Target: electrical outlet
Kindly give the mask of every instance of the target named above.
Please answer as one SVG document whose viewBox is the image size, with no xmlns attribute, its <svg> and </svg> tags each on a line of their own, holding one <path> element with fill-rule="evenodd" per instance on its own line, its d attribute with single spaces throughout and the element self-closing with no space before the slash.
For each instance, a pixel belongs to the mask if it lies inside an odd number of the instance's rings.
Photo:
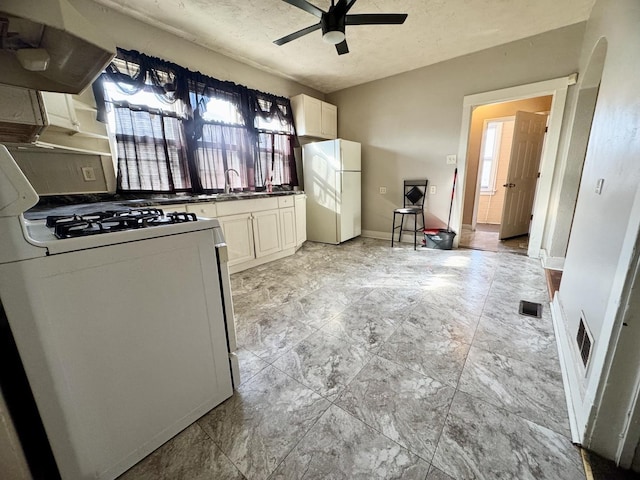
<svg viewBox="0 0 640 480">
<path fill-rule="evenodd" d="M 457 161 L 457 157 L 455 154 L 451 154 L 446 156 L 446 164 L 451 165 L 455 165 Z"/>
<path fill-rule="evenodd" d="M 436 194 L 437 190 L 436 186 L 434 185 L 433 185 L 429 187 L 430 193 L 431 194 L 433 195 Z"/>
<path fill-rule="evenodd" d="M 96 180 L 95 171 L 93 167 L 82 167 L 82 173 L 84 180 L 88 182 Z"/>
<path fill-rule="evenodd" d="M 379 188 L 379 193 L 384 195 L 385 194 L 387 193 L 387 188 L 382 186 L 380 187 Z"/>
</svg>

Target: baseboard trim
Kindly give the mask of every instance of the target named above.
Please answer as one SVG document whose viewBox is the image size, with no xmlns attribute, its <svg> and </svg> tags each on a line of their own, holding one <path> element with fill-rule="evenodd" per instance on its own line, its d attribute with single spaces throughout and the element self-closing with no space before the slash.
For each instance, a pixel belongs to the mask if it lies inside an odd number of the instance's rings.
<svg viewBox="0 0 640 480">
<path fill-rule="evenodd" d="M 262 257 L 256 258 L 242 263 L 229 266 L 229 273 L 232 274 L 240 272 L 245 270 L 251 268 L 273 261 L 281 259 L 285 257 L 293 255 L 300 246 L 295 246 L 297 247 L 292 247 L 273 254 Z"/>
<path fill-rule="evenodd" d="M 570 426 L 572 442 L 577 445 L 582 445 L 584 434 L 584 429 L 579 421 L 575 407 L 580 400 L 580 390 L 574 366 L 570 363 L 572 357 L 570 351 L 571 346 L 564 326 L 565 324 L 559 295 L 557 292 L 554 298 L 550 305 L 561 371 Z"/>
<path fill-rule="evenodd" d="M 361 235 L 362 237 L 378 239 L 391 241 L 391 233 L 387 232 L 374 231 L 366 230 L 362 230 Z M 405 243 L 414 244 L 414 236 L 411 234 L 402 234 L 401 239 L 401 243 Z M 422 235 L 418 232 L 417 241 L 417 245 L 421 247 L 423 239 Z M 398 242 L 394 237 L 394 243 Z"/>
<path fill-rule="evenodd" d="M 545 249 L 540 249 L 540 257 L 542 264 L 543 268 L 553 270 L 558 270 L 562 271 L 564 267 L 564 263 L 565 259 L 564 257 L 552 257 L 548 255 Z"/>
</svg>

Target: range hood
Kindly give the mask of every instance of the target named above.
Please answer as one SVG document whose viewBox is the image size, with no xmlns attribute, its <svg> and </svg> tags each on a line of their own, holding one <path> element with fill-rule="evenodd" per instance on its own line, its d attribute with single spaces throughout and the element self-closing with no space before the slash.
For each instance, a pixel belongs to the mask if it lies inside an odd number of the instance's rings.
<svg viewBox="0 0 640 480">
<path fill-rule="evenodd" d="M 38 90 L 78 94 L 91 84 L 110 62 L 116 51 L 115 43 L 86 19 L 65 0 L 1 0 L 0 5 L 0 83 Z"/>
</svg>

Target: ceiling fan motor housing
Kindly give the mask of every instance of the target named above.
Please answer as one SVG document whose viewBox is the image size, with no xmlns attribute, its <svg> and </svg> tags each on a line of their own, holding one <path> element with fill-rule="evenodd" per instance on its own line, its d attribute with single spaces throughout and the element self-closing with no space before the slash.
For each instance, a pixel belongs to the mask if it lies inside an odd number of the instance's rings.
<svg viewBox="0 0 640 480">
<path fill-rule="evenodd" d="M 320 20 L 323 35 L 323 39 L 326 43 L 335 44 L 342 42 L 345 38 L 345 15 L 336 15 L 332 10 L 322 15 L 321 22 Z"/>
</svg>

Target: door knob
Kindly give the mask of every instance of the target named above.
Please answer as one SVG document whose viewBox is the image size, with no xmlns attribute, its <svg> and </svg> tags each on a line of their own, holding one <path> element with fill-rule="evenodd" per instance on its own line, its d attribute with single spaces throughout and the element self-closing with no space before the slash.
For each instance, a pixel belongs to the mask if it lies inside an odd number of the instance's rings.
<svg viewBox="0 0 640 480">
<path fill-rule="evenodd" d="M 508 184 L 504 184 L 503 187 L 511 188 L 516 186 L 516 184 L 512 183 L 506 183 Z"/>
</svg>

